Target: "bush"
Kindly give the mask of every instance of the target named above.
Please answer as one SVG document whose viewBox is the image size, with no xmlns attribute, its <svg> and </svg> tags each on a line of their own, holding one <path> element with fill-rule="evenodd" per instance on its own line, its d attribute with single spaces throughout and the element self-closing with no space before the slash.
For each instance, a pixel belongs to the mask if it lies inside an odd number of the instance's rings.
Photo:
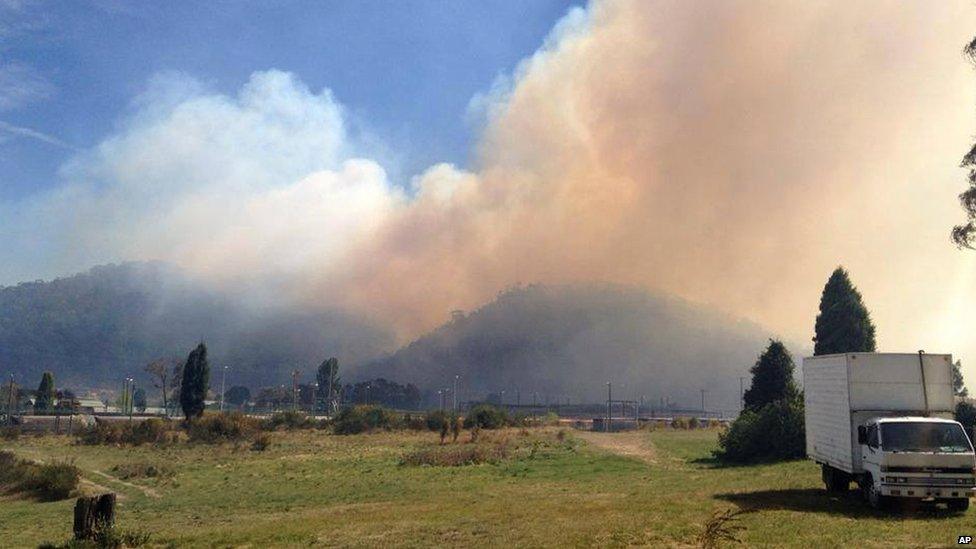
<svg viewBox="0 0 976 549">
<path fill-rule="evenodd" d="M 287 430 L 304 429 L 308 429 L 316 427 L 317 423 L 305 413 L 293 410 L 277 412 L 266 419 L 263 426 L 264 429 L 273 431 L 282 427 Z"/>
<path fill-rule="evenodd" d="M 378 429 L 389 429 L 393 427 L 395 422 L 395 417 L 392 412 L 382 407 L 374 405 L 357 405 L 344 408 L 337 414 L 332 423 L 335 434 L 341 435 L 356 434 Z"/>
<path fill-rule="evenodd" d="M 693 430 L 697 429 L 701 426 L 701 422 L 698 417 L 697 417 L 692 416 L 688 421 L 688 428 Z"/>
<path fill-rule="evenodd" d="M 190 421 L 187 430 L 189 440 L 193 442 L 214 443 L 242 441 L 251 437 L 258 431 L 261 425 L 260 420 L 248 417 L 238 412 L 206 414 L 199 418 Z"/>
<path fill-rule="evenodd" d="M 401 465 L 422 466 L 460 466 L 484 463 L 497 463 L 509 457 L 512 448 L 506 441 L 496 443 L 478 444 L 441 445 L 424 447 L 409 453 L 401 458 Z"/>
<path fill-rule="evenodd" d="M 17 440 L 22 433 L 20 427 L 11 425 L 0 428 L 0 437 L 4 440 L 12 441 Z"/>
<path fill-rule="evenodd" d="M 271 437 L 266 433 L 258 433 L 254 438 L 251 445 L 251 451 L 265 451 L 271 444 Z"/>
<path fill-rule="evenodd" d="M 428 430 L 426 418 L 406 412 L 402 417 L 401 424 L 403 428 L 418 431 Z"/>
<path fill-rule="evenodd" d="M 95 425 L 89 428 L 79 430 L 77 437 L 79 443 L 87 445 L 122 444 L 140 445 L 145 444 L 158 444 L 173 441 L 174 435 L 170 422 L 154 418 L 138 422 L 114 421 L 97 421 Z"/>
<path fill-rule="evenodd" d="M 471 409 L 464 419 L 463 426 L 469 429 L 476 426 L 483 429 L 497 429 L 509 425 L 507 413 L 502 409 L 489 404 L 479 404 Z"/>
<path fill-rule="evenodd" d="M 427 429 L 433 432 L 440 432 L 443 428 L 443 426 L 448 424 L 449 418 L 448 414 L 442 410 L 435 410 L 433 411 L 428 411 L 425 419 L 426 423 Z"/>
<path fill-rule="evenodd" d="M 58 462 L 46 464 L 40 464 L 25 460 L 18 459 L 11 451 L 0 451 L 0 483 L 10 490 L 32 492 L 44 501 L 54 501 L 67 498 L 77 487 L 80 477 L 80 471 L 73 464 L 66 462 Z"/>
<path fill-rule="evenodd" d="M 762 407 L 758 412 L 749 410 L 743 411 L 726 432 L 720 434 L 719 439 L 720 450 L 715 452 L 716 457 L 723 461 L 738 463 L 795 459 L 805 457 L 805 436 L 803 402 L 796 397 L 772 402 Z"/>
<path fill-rule="evenodd" d="M 46 501 L 55 501 L 67 498 L 77 487 L 80 477 L 80 471 L 73 464 L 65 462 L 38 465 L 30 464 L 21 485 L 21 489 L 35 493 L 42 499 Z"/>
<path fill-rule="evenodd" d="M 671 427 L 674 429 L 689 429 L 689 419 L 682 417 L 675 417 L 671 422 Z"/>
</svg>

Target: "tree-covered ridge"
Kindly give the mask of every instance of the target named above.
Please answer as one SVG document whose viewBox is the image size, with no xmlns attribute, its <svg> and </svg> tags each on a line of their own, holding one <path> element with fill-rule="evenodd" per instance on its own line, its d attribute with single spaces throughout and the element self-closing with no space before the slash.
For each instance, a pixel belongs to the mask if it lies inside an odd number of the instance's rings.
<svg viewBox="0 0 976 549">
<path fill-rule="evenodd" d="M 335 355 L 348 364 L 360 363 L 391 349 L 392 337 L 388 332 L 344 314 L 326 310 L 301 311 L 284 308 L 263 307 L 258 310 L 241 297 L 215 291 L 184 275 L 178 269 L 161 263 L 128 263 L 98 267 L 83 273 L 46 282 L 38 281 L 0 288 L 0 368 L 14 373 L 18 383 L 35 387 L 43 371 L 52 371 L 60 386 L 76 388 L 115 387 L 126 377 L 134 377 L 141 386 L 152 387 L 151 375 L 144 370 L 150 362 L 160 359 L 183 361 L 191 348 L 204 339 L 209 343 L 211 362 L 232 367 L 233 383 L 257 386 L 287 382 L 289 372 L 297 367 L 311 369 L 321 361 L 323 355 Z M 158 391 L 149 391 L 153 400 Z"/>
</svg>

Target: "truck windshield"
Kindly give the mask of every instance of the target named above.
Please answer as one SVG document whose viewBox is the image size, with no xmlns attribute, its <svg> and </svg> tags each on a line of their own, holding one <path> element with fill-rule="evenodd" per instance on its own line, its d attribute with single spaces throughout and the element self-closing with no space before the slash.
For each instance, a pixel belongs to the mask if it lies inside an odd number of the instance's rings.
<svg viewBox="0 0 976 549">
<path fill-rule="evenodd" d="M 884 450 L 895 452 L 929 452 L 952 453 L 971 452 L 972 448 L 966 435 L 960 425 L 949 423 L 903 422 L 881 423 L 881 441 Z"/>
</svg>

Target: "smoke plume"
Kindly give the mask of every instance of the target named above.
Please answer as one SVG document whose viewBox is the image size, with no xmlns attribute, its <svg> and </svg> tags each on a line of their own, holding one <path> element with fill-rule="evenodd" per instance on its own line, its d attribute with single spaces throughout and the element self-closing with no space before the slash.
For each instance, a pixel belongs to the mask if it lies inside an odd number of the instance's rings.
<svg viewBox="0 0 976 549">
<path fill-rule="evenodd" d="M 256 73 L 236 97 L 218 94 L 181 75 L 164 75 L 141 96 L 119 132 L 63 169 L 64 187 L 29 204 L 0 206 L 0 211 L 62 246 L 37 255 L 31 272 L 118 259 L 162 259 L 180 264 L 210 281 L 261 291 L 302 306 L 338 306 L 391 324 L 403 340 L 442 323 L 453 309 L 472 309 L 517 282 L 571 283 L 598 280 L 662 290 L 761 323 L 790 339 L 809 340 L 822 284 L 838 263 L 849 268 L 877 322 L 882 349 L 952 352 L 976 360 L 976 346 L 965 337 L 976 292 L 973 255 L 951 248 L 947 231 L 959 217 L 955 199 L 964 174 L 955 167 L 972 134 L 972 72 L 958 51 L 972 34 L 973 12 L 967 3 L 709 2 L 619 0 L 571 10 L 537 52 L 471 105 L 485 116 L 477 159 L 467 171 L 448 165 L 433 166 L 404 189 L 388 179 L 379 161 L 349 133 L 341 106 L 328 91 L 312 92 L 292 75 L 275 71 Z M 10 245 L 8 256 L 26 253 L 25 244 Z"/>
</svg>

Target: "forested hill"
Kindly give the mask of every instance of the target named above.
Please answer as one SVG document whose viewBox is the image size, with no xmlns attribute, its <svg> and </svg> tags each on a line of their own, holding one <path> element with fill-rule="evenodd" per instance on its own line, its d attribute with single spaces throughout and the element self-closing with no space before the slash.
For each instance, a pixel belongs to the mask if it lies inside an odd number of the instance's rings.
<svg viewBox="0 0 976 549">
<path fill-rule="evenodd" d="M 517 391 L 522 403 L 569 398 L 594 402 L 606 397 L 606 382 L 613 381 L 615 398 L 645 397 L 652 402 L 669 397 L 679 405 L 699 406 L 702 389 L 706 390 L 706 405 L 711 409 L 737 409 L 739 396 L 739 376 L 744 376 L 768 342 L 769 333 L 758 326 L 682 300 L 629 287 L 609 285 L 580 285 L 572 286 L 531 286 L 502 293 L 492 302 L 466 316 L 460 316 L 390 356 L 367 365 L 356 373 L 360 376 L 381 376 L 426 387 L 451 388 L 456 374 L 462 376 L 462 398 L 506 391 L 505 401 L 515 402 Z"/>
<path fill-rule="evenodd" d="M 346 364 L 361 362 L 390 348 L 392 337 L 388 333 L 338 313 L 253 310 L 229 296 L 202 288 L 172 267 L 158 263 L 131 263 L 97 267 L 82 274 L 45 282 L 31 282 L 0 288 L 0 374 L 15 373 L 17 382 L 33 388 L 44 370 L 54 371 L 58 387 L 85 388 L 104 386 L 115 387 L 128 375 L 144 381 L 143 365 L 157 357 L 183 358 L 199 340 L 207 341 L 214 366 L 230 365 L 232 381 L 253 386 L 288 383 L 293 368 L 311 371 L 325 356 L 336 355 Z"/>
</svg>

